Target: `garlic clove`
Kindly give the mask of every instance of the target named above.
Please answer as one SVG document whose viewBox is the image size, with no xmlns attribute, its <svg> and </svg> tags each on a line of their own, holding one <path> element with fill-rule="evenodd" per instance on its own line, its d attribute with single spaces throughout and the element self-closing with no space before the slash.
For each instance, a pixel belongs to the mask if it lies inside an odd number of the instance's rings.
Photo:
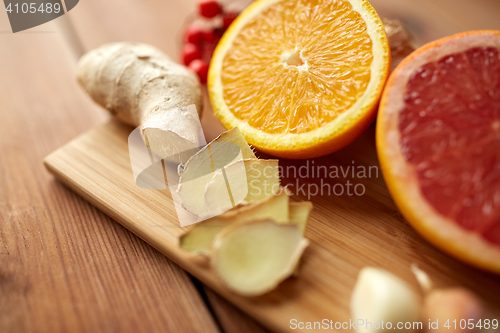
<svg viewBox="0 0 500 333">
<path fill-rule="evenodd" d="M 357 330 L 361 333 L 367 333 L 382 332 L 391 323 L 392 330 L 396 328 L 397 323 L 401 322 L 403 323 L 412 322 L 411 329 L 398 329 L 398 331 L 412 332 L 416 330 L 417 326 L 412 323 L 419 321 L 420 309 L 419 297 L 406 282 L 386 271 L 378 268 L 366 267 L 361 270 L 351 298 L 351 312 L 353 319 L 357 321 Z"/>
</svg>

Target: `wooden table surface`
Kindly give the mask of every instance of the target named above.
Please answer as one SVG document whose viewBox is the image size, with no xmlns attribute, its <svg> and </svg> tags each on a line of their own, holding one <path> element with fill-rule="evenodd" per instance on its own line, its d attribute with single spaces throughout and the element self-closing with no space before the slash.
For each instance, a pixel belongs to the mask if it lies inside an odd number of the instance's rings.
<svg viewBox="0 0 500 333">
<path fill-rule="evenodd" d="M 127 40 L 151 43 L 177 60 L 182 27 L 195 10 L 195 0 L 82 0 L 71 12 L 56 20 L 21 33 L 11 34 L 6 13 L 0 9 L 0 144 L 2 156 L 0 164 L 0 332 L 239 332 L 266 332 L 263 328 L 203 286 L 161 254 L 59 183 L 44 169 L 42 161 L 47 154 L 89 129 L 105 122 L 109 117 L 85 95 L 75 82 L 74 71 L 77 59 L 82 53 L 106 42 Z M 479 29 L 500 29 L 500 0 L 371 0 L 382 16 L 399 18 L 412 30 L 419 44 L 460 31 Z M 206 112 L 203 119 L 204 128 L 209 140 L 223 129 L 210 112 Z"/>
</svg>

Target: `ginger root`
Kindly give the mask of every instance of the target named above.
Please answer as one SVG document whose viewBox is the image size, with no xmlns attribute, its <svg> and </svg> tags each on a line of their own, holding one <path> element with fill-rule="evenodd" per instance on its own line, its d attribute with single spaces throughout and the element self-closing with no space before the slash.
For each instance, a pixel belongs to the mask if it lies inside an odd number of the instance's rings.
<svg viewBox="0 0 500 333">
<path fill-rule="evenodd" d="M 404 58 L 417 49 L 417 45 L 414 40 L 413 37 L 407 29 L 403 25 L 398 19 L 383 18 L 382 20 L 389 42 L 391 53 L 392 59 L 391 66 L 393 70 Z"/>
<path fill-rule="evenodd" d="M 118 119 L 132 126 L 141 126 L 141 131 L 146 143 L 159 157 L 183 163 L 205 143 L 199 120 L 202 109 L 202 98 L 200 85 L 196 75 L 187 68 L 172 61 L 164 53 L 153 47 L 145 44 L 123 42 L 106 44 L 83 55 L 77 66 L 77 79 L 94 101 L 105 108 Z M 196 106 L 196 110 L 187 107 L 192 105 Z"/>
</svg>

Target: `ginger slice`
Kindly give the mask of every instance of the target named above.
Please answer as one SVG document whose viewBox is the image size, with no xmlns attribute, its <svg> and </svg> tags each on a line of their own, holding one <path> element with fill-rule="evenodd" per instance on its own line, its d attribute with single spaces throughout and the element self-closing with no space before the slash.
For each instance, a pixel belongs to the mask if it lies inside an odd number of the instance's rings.
<svg viewBox="0 0 500 333">
<path fill-rule="evenodd" d="M 249 158 L 256 159 L 255 155 L 237 127 L 223 133 L 191 157 L 184 166 L 180 168 L 180 175 L 178 189 L 177 189 L 182 206 L 188 211 L 197 216 L 210 216 L 205 201 L 204 197 L 206 186 L 210 181 L 217 170 L 233 162 Z M 222 193 L 219 199 L 226 202 L 230 202 L 229 194 L 227 193 Z M 244 170 L 239 174 L 244 176 Z"/>
<path fill-rule="evenodd" d="M 294 271 L 297 263 L 309 242 L 302 236 L 299 226 L 293 223 L 281 224 L 268 219 L 230 225 L 217 235 L 212 246 L 212 265 L 216 273 L 223 283 L 236 293 L 247 296 L 256 296 L 264 294 L 274 289 L 280 283 L 291 275 Z"/>
<path fill-rule="evenodd" d="M 290 223 L 296 223 L 299 227 L 303 235 L 305 235 L 305 232 L 310 213 L 314 205 L 310 202 L 307 201 L 303 202 L 289 202 L 289 215 Z M 298 276 L 299 272 L 299 262 L 298 262 L 293 273 L 294 277 Z"/>
<path fill-rule="evenodd" d="M 304 236 L 306 227 L 309 217 L 311 211 L 314 205 L 310 202 L 306 201 L 304 202 L 291 202 L 289 205 L 289 212 L 290 222 L 297 223 Z"/>
<path fill-rule="evenodd" d="M 197 224 L 191 229 L 179 237 L 179 246 L 184 250 L 188 252 L 192 255 L 192 259 L 201 264 L 205 264 L 210 258 L 210 249 L 217 234 L 233 222 L 231 219 L 223 218 L 220 216 L 216 216 Z"/>
<path fill-rule="evenodd" d="M 212 214 L 218 214 L 228 210 L 240 203 L 248 203 L 261 200 L 272 194 L 277 192 L 280 188 L 278 160 L 269 160 L 247 159 L 234 162 L 217 171 L 210 182 L 206 185 L 205 198 L 206 206 Z M 231 196 L 228 201 L 224 195 L 229 192 Z"/>
<path fill-rule="evenodd" d="M 207 260 L 210 253 L 210 249 L 217 234 L 226 227 L 235 223 L 240 223 L 252 220 L 264 219 L 269 218 L 277 222 L 282 223 L 288 222 L 289 218 L 289 196 L 283 191 L 279 194 L 269 196 L 262 200 L 248 205 L 236 207 L 236 208 L 227 212 L 204 221 L 197 224 L 187 232 L 180 237 L 179 242 L 180 247 L 196 256 L 205 257 Z"/>
</svg>

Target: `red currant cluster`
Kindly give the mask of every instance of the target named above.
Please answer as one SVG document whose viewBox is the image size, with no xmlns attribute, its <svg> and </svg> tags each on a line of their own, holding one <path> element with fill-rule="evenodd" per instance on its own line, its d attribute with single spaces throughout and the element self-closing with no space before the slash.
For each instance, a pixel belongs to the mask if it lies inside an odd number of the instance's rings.
<svg viewBox="0 0 500 333">
<path fill-rule="evenodd" d="M 232 11 L 225 11 L 220 3 L 214 0 L 198 0 L 198 10 L 199 20 L 192 23 L 186 28 L 184 35 L 184 43 L 181 55 L 183 63 L 197 74 L 202 84 L 206 84 L 209 65 L 213 52 L 216 46 L 223 34 L 239 13 Z"/>
</svg>

